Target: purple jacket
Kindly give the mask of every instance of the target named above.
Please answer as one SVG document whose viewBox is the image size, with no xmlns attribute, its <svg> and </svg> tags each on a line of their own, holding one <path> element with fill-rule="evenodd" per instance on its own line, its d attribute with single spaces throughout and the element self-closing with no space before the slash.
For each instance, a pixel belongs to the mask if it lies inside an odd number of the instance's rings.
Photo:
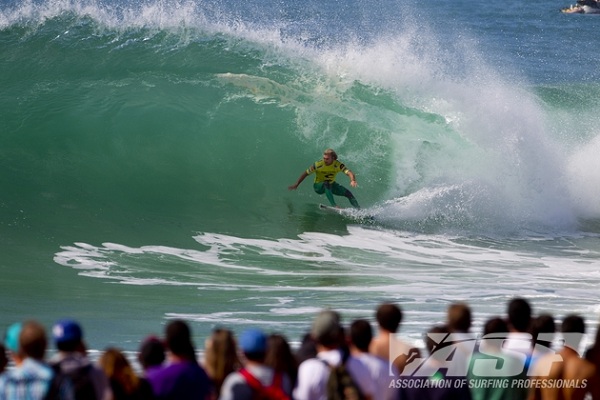
<svg viewBox="0 0 600 400">
<path fill-rule="evenodd" d="M 161 368 L 153 369 L 148 371 L 146 376 L 152 387 L 157 399 L 164 400 L 204 400 L 208 399 L 212 391 L 212 383 L 203 368 L 193 361 L 182 362 L 169 364 Z"/>
</svg>

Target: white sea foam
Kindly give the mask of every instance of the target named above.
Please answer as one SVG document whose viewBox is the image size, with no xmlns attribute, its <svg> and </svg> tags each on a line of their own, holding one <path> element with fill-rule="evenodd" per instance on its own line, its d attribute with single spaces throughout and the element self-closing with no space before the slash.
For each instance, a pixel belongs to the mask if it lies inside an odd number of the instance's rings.
<svg viewBox="0 0 600 400">
<path fill-rule="evenodd" d="M 600 202 L 597 201 L 600 197 L 600 159 L 597 154 L 600 150 L 600 134 L 590 141 L 578 146 L 570 158 L 567 168 L 570 191 L 582 215 L 589 217 L 598 217 L 600 214 Z"/>
<path fill-rule="evenodd" d="M 347 318 L 372 317 L 372 311 L 380 301 L 391 300 L 401 303 L 408 315 L 402 331 L 417 342 L 425 325 L 444 319 L 445 308 L 452 301 L 466 301 L 474 308 L 477 327 L 486 317 L 503 314 L 506 301 L 515 296 L 524 296 L 531 300 L 535 310 L 560 314 L 573 312 L 588 313 L 597 311 L 597 303 L 588 295 L 600 282 L 598 249 L 580 248 L 576 245 L 578 238 L 538 238 L 534 240 L 472 240 L 449 236 L 417 234 L 384 229 L 349 226 L 347 235 L 306 232 L 294 239 L 274 239 L 246 238 L 206 232 L 196 235 L 195 239 L 205 250 L 152 246 L 133 247 L 111 243 L 98 246 L 82 243 L 64 247 L 55 256 L 56 263 L 78 270 L 81 275 L 136 285 L 173 285 L 198 290 L 216 301 L 226 293 L 228 305 L 217 310 L 194 313 L 168 313 L 167 318 L 179 317 L 211 324 L 236 326 L 259 325 L 267 328 L 276 321 L 282 331 L 298 335 L 319 308 L 328 306 L 340 310 Z"/>
</svg>

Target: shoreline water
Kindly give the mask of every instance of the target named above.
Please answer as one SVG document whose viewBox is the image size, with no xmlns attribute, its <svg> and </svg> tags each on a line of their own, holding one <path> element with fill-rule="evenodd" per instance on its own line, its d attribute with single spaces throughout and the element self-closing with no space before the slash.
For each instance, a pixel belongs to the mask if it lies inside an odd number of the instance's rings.
<svg viewBox="0 0 600 400">
<path fill-rule="evenodd" d="M 87 348 L 86 353 L 92 362 L 96 363 L 104 351 L 111 346 L 122 351 L 137 373 L 141 374 L 142 370 L 137 359 L 138 349 L 144 340 L 150 337 L 154 337 L 162 340 L 162 332 L 160 333 L 149 333 L 140 338 L 134 349 L 113 342 L 93 348 Z M 594 345 L 594 339 L 597 335 L 598 323 L 596 318 L 592 319 L 582 315 L 586 324 L 586 333 L 582 334 L 580 344 L 577 350 L 581 357 Z M 421 357 L 426 358 L 430 356 L 425 346 L 424 341 L 428 331 L 435 326 L 441 326 L 440 321 L 432 321 L 429 325 L 422 327 L 422 339 L 416 341 L 414 337 L 410 338 L 403 334 L 403 325 L 399 329 L 399 333 L 395 333 L 396 338 L 417 348 L 421 351 Z M 196 358 L 202 366 L 204 362 L 205 348 L 205 342 L 210 335 L 204 337 L 197 334 L 192 329 L 192 338 L 196 351 Z M 295 353 L 300 347 L 302 337 L 290 337 L 276 329 L 270 329 L 266 327 L 258 327 L 267 334 L 282 334 L 286 339 Z M 479 343 L 484 334 L 475 323 L 473 327 L 468 333 L 460 333 L 459 340 L 464 345 L 468 338 Z M 560 319 L 555 317 L 556 331 L 552 334 L 551 349 L 557 352 L 564 343 L 560 329 Z M 52 339 L 51 325 L 47 330 L 49 344 L 46 354 L 45 360 L 50 360 L 56 352 Z M 352 321 L 343 317 L 342 324 L 347 330 Z M 376 321 L 370 321 L 375 336 L 378 332 Z M 13 360 L 9 357 L 8 369 L 14 368 Z M 310 323 L 304 331 L 305 335 L 310 332 Z M 448 336 L 444 341 L 452 342 L 452 336 Z M 219 328 L 230 329 L 226 326 L 219 326 Z M 406 318 L 406 310 L 403 310 L 404 318 Z M 233 332 L 234 338 L 239 333 Z M 506 318 L 505 314 L 498 317 Z M 533 318 L 539 316 L 534 313 Z M 88 344 L 84 336 L 84 343 Z M 82 326 L 85 333 L 86 327 Z M 507 339 L 510 333 L 506 333 Z M 244 328 L 251 328 L 251 325 Z M 190 324 L 190 320 L 185 322 Z"/>
</svg>

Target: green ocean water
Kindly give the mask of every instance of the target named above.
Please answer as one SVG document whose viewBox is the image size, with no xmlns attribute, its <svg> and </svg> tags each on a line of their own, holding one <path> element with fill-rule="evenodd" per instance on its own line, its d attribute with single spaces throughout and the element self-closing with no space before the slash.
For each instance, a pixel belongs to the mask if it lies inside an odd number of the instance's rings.
<svg viewBox="0 0 600 400">
<path fill-rule="evenodd" d="M 599 277 L 598 135 L 597 112 L 600 87 L 593 69 L 597 60 L 583 45 L 558 45 L 565 34 L 593 28 L 592 18 L 566 19 L 549 10 L 532 13 L 532 24 L 523 24 L 523 10 L 504 11 L 506 26 L 493 28 L 498 14 L 481 15 L 465 28 L 459 5 L 441 26 L 434 10 L 418 24 L 410 19 L 424 10 L 403 8 L 399 22 L 386 18 L 383 33 L 370 30 L 377 22 L 366 4 L 345 9 L 324 29 L 332 4 L 308 4 L 320 13 L 311 14 L 298 3 L 283 21 L 256 10 L 269 5 L 248 4 L 249 13 L 222 2 L 210 11 L 179 3 L 167 12 L 162 2 L 138 6 L 123 4 L 111 15 L 110 7 L 64 2 L 55 9 L 42 2 L 3 6 L 0 16 L 0 269 L 3 273 L 1 325 L 33 316 L 47 324 L 67 315 L 81 320 L 94 350 L 113 343 L 132 350 L 147 333 L 159 333 L 167 318 L 182 317 L 192 322 L 199 346 L 213 327 L 223 324 L 237 331 L 251 325 L 280 330 L 297 341 L 318 308 L 332 306 L 348 317 L 369 317 L 379 301 L 398 300 L 409 314 L 403 331 L 415 341 L 429 325 L 441 321 L 448 302 L 464 299 L 474 305 L 477 325 L 490 315 L 503 313 L 505 300 L 517 295 L 529 297 L 537 310 L 584 313 L 592 330 L 599 312 L 595 290 Z M 335 148 L 343 161 L 357 174 L 359 187 L 353 190 L 371 221 L 322 213 L 308 180 L 294 193 L 286 189 L 328 147 Z M 393 3 L 378 2 L 377 6 L 393 8 Z M 362 32 L 351 21 L 362 21 Z"/>
</svg>

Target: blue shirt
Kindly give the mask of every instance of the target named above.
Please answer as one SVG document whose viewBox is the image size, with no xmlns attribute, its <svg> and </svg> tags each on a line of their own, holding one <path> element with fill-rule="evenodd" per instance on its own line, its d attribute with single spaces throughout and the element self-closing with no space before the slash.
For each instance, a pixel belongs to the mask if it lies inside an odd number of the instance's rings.
<svg viewBox="0 0 600 400">
<path fill-rule="evenodd" d="M 21 365 L 5 372 L 0 377 L 0 400 L 13 400 L 30 399 L 32 400 L 43 399 L 49 389 L 54 373 L 50 367 L 28 357 Z"/>
</svg>

